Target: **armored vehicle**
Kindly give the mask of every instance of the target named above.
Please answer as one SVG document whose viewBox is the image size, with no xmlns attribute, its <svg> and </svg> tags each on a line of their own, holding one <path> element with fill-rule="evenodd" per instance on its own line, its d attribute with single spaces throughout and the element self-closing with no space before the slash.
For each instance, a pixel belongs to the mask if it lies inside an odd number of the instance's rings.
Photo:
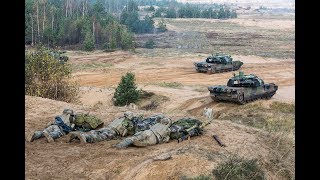
<svg viewBox="0 0 320 180">
<path fill-rule="evenodd" d="M 243 64 L 243 62 L 239 61 L 233 61 L 233 57 L 232 59 L 230 55 L 221 55 L 215 54 L 217 55 L 214 55 L 207 57 L 205 61 L 197 62 L 194 63 L 195 67 L 195 69 L 199 72 L 205 72 L 209 74 L 213 73 L 217 73 L 231 71 L 238 70 Z"/>
<path fill-rule="evenodd" d="M 239 72 L 239 76 L 234 74 L 234 77 L 230 78 L 227 84 L 227 86 L 223 85 L 213 86 L 209 86 L 208 89 L 210 93 L 211 98 L 215 101 L 219 101 L 221 100 L 235 102 L 242 104 L 244 104 L 250 101 L 254 101 L 255 100 L 264 98 L 269 99 L 275 94 L 278 89 L 278 86 L 273 83 L 265 84 L 263 80 L 253 74 L 248 75 L 244 75 L 243 72 Z"/>
<path fill-rule="evenodd" d="M 62 55 L 66 52 L 64 51 L 59 51 L 53 50 L 48 52 L 49 54 L 49 55 L 53 56 L 53 57 L 61 62 L 65 62 L 68 61 L 68 56 L 64 55 Z"/>
</svg>

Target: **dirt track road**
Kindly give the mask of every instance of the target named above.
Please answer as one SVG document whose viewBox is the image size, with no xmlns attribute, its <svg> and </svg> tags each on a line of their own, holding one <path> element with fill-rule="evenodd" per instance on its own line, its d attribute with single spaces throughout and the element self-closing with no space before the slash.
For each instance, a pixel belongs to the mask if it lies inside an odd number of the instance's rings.
<svg viewBox="0 0 320 180">
<path fill-rule="evenodd" d="M 102 53 L 98 55 L 89 55 L 88 59 L 94 59 L 94 63 L 106 62 L 114 64 L 111 68 L 93 69 L 88 69 L 84 71 L 73 73 L 74 78 L 79 82 L 81 86 L 89 86 L 101 88 L 115 88 L 120 81 L 122 75 L 129 71 L 134 72 L 136 76 L 136 83 L 142 88 L 146 90 L 156 91 L 163 95 L 170 94 L 177 101 L 186 99 L 186 96 L 204 95 L 208 95 L 208 91 L 205 90 L 207 86 L 213 85 L 226 84 L 228 79 L 235 73 L 242 71 L 247 74 L 255 74 L 263 79 L 267 83 L 273 82 L 279 86 L 279 90 L 273 99 L 289 102 L 294 102 L 295 96 L 295 62 L 291 59 L 286 60 L 271 58 L 264 58 L 252 56 L 235 56 L 234 59 L 243 61 L 244 65 L 238 71 L 213 74 L 197 73 L 194 68 L 193 62 L 203 60 L 195 55 L 187 55 L 181 58 L 176 57 L 162 58 L 150 58 L 140 57 L 136 55 L 132 55 L 126 52 L 116 52 L 112 53 Z M 164 88 L 158 86 L 163 82 L 174 82 L 182 84 L 179 90 L 168 87 Z M 83 61 L 79 57 L 71 59 L 72 63 L 76 64 Z M 126 59 L 121 61 L 118 59 Z"/>
</svg>

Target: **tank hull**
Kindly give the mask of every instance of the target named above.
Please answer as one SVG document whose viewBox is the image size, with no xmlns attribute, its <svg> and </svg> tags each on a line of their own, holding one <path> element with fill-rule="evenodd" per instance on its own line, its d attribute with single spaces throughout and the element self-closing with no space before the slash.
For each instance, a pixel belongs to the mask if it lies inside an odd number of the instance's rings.
<svg viewBox="0 0 320 180">
<path fill-rule="evenodd" d="M 239 69 L 243 64 L 243 62 L 239 61 L 233 61 L 232 63 L 226 64 L 218 64 L 202 62 L 203 63 L 197 63 L 195 64 L 195 68 L 197 72 L 201 72 L 210 74 L 213 73 L 220 73 L 224 72 L 235 71 Z"/>
<path fill-rule="evenodd" d="M 208 89 L 210 93 L 211 98 L 215 101 L 226 101 L 233 102 L 241 104 L 246 104 L 246 103 L 260 99 L 270 99 L 276 92 L 278 88 L 278 86 L 273 83 L 269 83 L 271 84 L 265 84 L 261 86 L 255 87 L 238 87 L 218 86 L 209 86 Z"/>
</svg>

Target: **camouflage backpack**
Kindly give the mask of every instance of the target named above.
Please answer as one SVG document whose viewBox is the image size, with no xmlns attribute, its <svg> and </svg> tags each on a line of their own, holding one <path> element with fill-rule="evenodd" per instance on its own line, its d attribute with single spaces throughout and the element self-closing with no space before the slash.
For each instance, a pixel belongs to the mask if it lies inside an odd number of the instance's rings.
<svg viewBox="0 0 320 180">
<path fill-rule="evenodd" d="M 202 123 L 202 122 L 196 119 L 192 118 L 182 118 L 172 124 L 170 128 L 171 133 L 170 134 L 170 138 L 173 139 L 179 139 L 189 134 L 191 137 L 200 135 L 203 133 L 203 129 L 200 127 Z M 189 128 L 189 132 L 187 131 Z"/>
<path fill-rule="evenodd" d="M 143 119 L 142 118 L 138 119 L 134 119 L 133 121 L 136 128 L 135 127 L 135 131 L 136 133 L 142 131 L 150 129 L 150 127 L 159 122 L 160 122 L 161 119 L 165 117 L 161 114 L 156 114 L 158 115 L 154 115 L 150 117 Z"/>
<path fill-rule="evenodd" d="M 86 114 L 77 114 L 75 117 L 74 123 L 75 125 L 75 129 L 81 131 L 85 131 L 83 132 L 89 131 L 95 129 L 99 127 L 102 127 L 103 123 L 100 119 L 94 116 Z"/>
</svg>

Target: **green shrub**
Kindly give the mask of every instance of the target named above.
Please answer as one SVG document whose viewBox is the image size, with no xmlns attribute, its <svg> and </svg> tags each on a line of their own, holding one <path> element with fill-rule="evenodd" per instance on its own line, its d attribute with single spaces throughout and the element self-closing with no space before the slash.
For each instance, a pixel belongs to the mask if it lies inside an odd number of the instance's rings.
<svg viewBox="0 0 320 180">
<path fill-rule="evenodd" d="M 183 84 L 176 82 L 163 82 L 159 83 L 159 86 L 163 87 L 176 88 L 178 89 L 182 87 L 183 85 Z"/>
<path fill-rule="evenodd" d="M 84 50 L 87 51 L 93 51 L 95 47 L 94 38 L 92 33 L 91 32 L 87 32 L 85 36 L 85 39 L 83 43 L 84 47 Z"/>
<path fill-rule="evenodd" d="M 71 74 L 71 68 L 69 64 L 65 63 L 61 63 L 56 59 L 53 56 L 49 55 L 43 47 L 39 47 L 33 52 L 27 52 L 25 59 L 25 95 L 36 96 L 57 100 L 63 101 L 70 102 L 74 101 L 78 99 L 78 94 L 79 90 L 77 84 L 69 81 Z"/>
<path fill-rule="evenodd" d="M 219 164 L 217 168 L 212 171 L 212 173 L 215 177 L 218 180 L 230 180 L 228 179 L 237 180 L 249 179 L 260 180 L 264 180 L 265 178 L 264 173 L 257 163 L 257 160 L 247 160 L 240 158 L 236 157 L 232 157 L 227 160 L 227 161 L 220 164 Z"/>
<path fill-rule="evenodd" d="M 148 41 L 146 41 L 145 46 L 145 48 L 152 49 L 155 47 L 155 43 L 152 39 L 148 39 Z"/>
<path fill-rule="evenodd" d="M 135 76 L 133 73 L 129 72 L 122 76 L 122 77 L 120 82 L 114 94 L 114 105 L 118 106 L 122 106 L 127 105 L 131 103 L 134 103 L 139 99 L 140 93 L 139 89 L 138 91 L 135 82 Z"/>
</svg>

